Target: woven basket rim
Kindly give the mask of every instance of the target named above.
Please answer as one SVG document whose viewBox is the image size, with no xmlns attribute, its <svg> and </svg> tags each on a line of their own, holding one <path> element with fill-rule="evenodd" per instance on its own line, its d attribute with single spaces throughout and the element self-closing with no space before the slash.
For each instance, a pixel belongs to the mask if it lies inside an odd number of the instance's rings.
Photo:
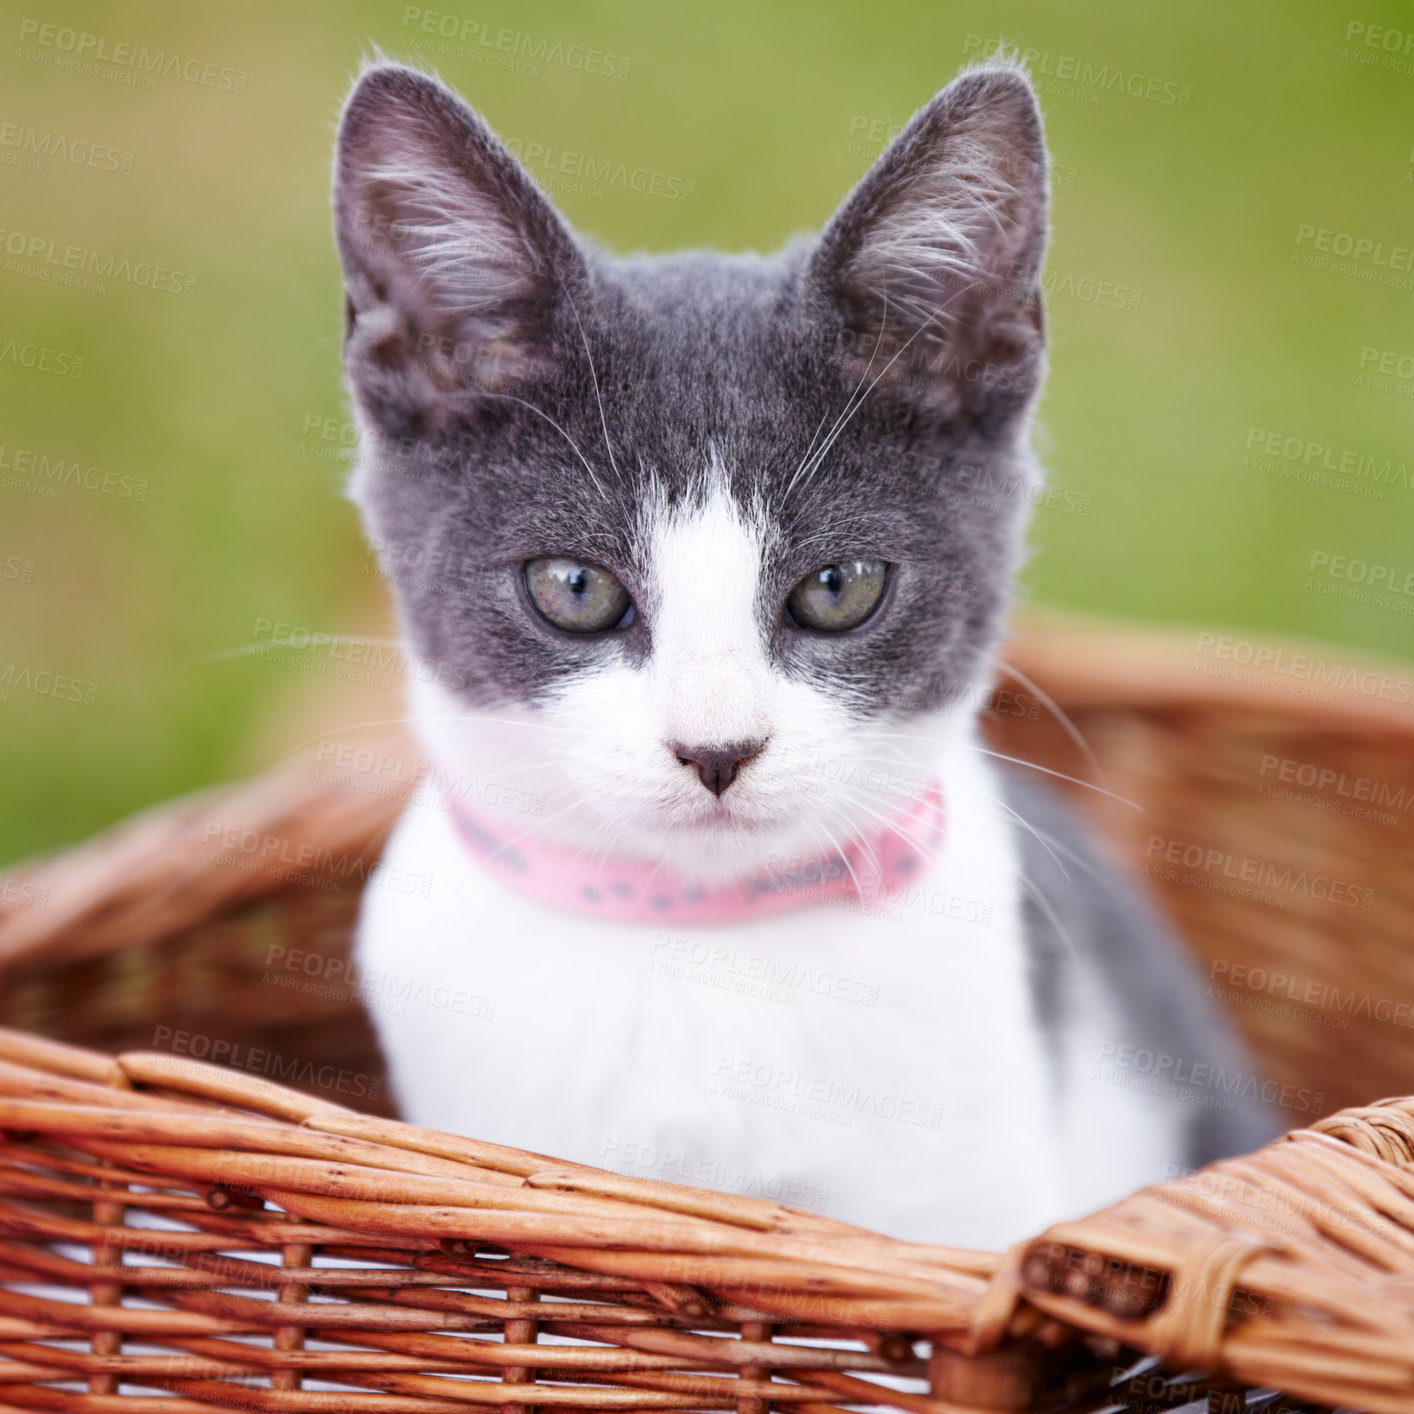
<svg viewBox="0 0 1414 1414">
<path fill-rule="evenodd" d="M 1013 616 L 1012 635 L 1001 647 L 1002 658 L 1016 657 L 1018 666 L 1063 705 L 1145 706 L 1154 704 L 1231 706 L 1314 723 L 1324 727 L 1382 728 L 1414 736 L 1414 701 L 1396 702 L 1344 682 L 1320 684 L 1330 701 L 1295 693 L 1275 693 L 1268 687 L 1230 676 L 1215 676 L 1195 671 L 1195 639 L 1205 634 L 1334 668 L 1406 683 L 1414 679 L 1414 663 L 1314 639 L 1198 624 L 1189 626 L 1125 624 L 1109 618 L 1031 608 Z"/>
</svg>

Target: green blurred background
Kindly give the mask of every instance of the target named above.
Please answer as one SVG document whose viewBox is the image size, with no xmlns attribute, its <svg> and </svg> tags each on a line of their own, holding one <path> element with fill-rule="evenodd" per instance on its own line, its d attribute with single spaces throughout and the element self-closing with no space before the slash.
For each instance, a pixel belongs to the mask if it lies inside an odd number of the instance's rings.
<svg viewBox="0 0 1414 1414">
<path fill-rule="evenodd" d="M 1034 51 L 1055 162 L 1051 379 L 1042 407 L 1041 446 L 1054 482 L 1076 494 L 1035 513 L 1029 601 L 1152 623 L 1204 623 L 1320 639 L 1393 657 L 1414 657 L 1414 615 L 1315 592 L 1306 572 L 1315 551 L 1414 570 L 1414 490 L 1363 478 L 1379 499 L 1244 466 L 1253 428 L 1400 465 L 1411 458 L 1414 329 L 1410 271 L 1393 287 L 1378 278 L 1414 241 L 1414 12 L 1389 1 L 1168 6 L 945 3 L 720 3 L 711 7 L 534 0 L 454 9 L 363 3 L 185 6 L 169 3 L 12 8 L 0 71 L 0 228 L 0 673 L 16 668 L 0 689 L 0 860 L 72 841 L 145 804 L 259 767 L 331 721 L 397 713 L 397 685 L 338 701 L 338 679 L 243 653 L 277 621 L 335 634 L 387 634 L 383 594 L 342 491 L 345 406 L 339 373 L 340 291 L 327 210 L 329 152 L 337 108 L 360 58 L 374 49 L 434 66 L 509 139 L 651 174 L 670 195 L 538 172 L 574 223 L 614 248 L 770 247 L 823 220 L 894 128 L 975 53 L 1002 38 Z M 101 293 L 43 280 L 37 240 L 197 276 L 191 298 L 111 277 Z M 182 69 L 143 87 L 121 58 L 98 75 L 72 67 L 76 42 L 43 23 L 177 57 Z M 1343 272 L 1304 263 L 1318 242 L 1302 226 L 1384 243 Z M 40 671 L 76 679 L 92 702 L 67 700 Z M 54 471 L 77 462 L 97 490 Z"/>
</svg>

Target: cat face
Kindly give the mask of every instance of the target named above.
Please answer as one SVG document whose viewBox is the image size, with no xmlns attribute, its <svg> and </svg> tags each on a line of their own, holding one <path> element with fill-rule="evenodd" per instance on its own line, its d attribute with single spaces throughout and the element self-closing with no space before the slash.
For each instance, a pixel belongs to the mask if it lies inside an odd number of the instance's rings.
<svg viewBox="0 0 1414 1414">
<path fill-rule="evenodd" d="M 366 445 L 352 489 L 394 581 L 403 628 L 429 679 L 417 709 L 475 758 L 478 741 L 504 758 L 506 723 L 542 733 L 532 777 L 562 800 L 573 829 L 612 829 L 623 845 L 700 874 L 728 872 L 774 852 L 813 849 L 855 831 L 917 777 L 939 731 L 968 716 L 986 679 L 1035 470 L 1025 446 L 1028 413 L 1044 369 L 1038 281 L 1045 239 L 1045 155 L 1036 103 L 1019 71 L 995 65 L 965 73 L 918 114 L 821 233 L 770 258 L 695 253 L 616 260 L 575 239 L 510 155 L 463 104 L 429 76 L 382 65 L 362 76 L 342 116 L 336 167 L 335 218 L 347 285 L 346 367 Z"/>
</svg>

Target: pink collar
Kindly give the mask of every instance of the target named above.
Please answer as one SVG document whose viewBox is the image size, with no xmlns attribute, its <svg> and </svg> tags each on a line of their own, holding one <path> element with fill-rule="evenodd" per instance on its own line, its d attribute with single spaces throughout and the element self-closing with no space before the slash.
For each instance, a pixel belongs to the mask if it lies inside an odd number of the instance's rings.
<svg viewBox="0 0 1414 1414">
<path fill-rule="evenodd" d="M 466 848 L 507 887 L 548 905 L 585 916 L 625 922 L 725 923 L 765 917 L 810 904 L 855 899 L 867 904 L 879 904 L 922 873 L 941 848 L 944 819 L 942 785 L 934 780 L 918 798 L 906 800 L 902 809 L 867 835 L 851 841 L 840 850 L 808 859 L 777 860 L 756 874 L 715 887 L 689 883 L 646 861 L 599 858 L 568 846 L 539 841 L 531 829 L 491 824 L 469 811 L 463 801 L 449 795 L 447 804 Z"/>
</svg>

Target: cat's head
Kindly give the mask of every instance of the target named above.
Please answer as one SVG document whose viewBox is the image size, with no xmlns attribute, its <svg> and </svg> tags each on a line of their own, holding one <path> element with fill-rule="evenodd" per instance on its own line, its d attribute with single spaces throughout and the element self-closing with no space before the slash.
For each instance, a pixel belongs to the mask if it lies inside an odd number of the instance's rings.
<svg viewBox="0 0 1414 1414">
<path fill-rule="evenodd" d="M 443 764 L 548 797 L 561 830 L 592 845 L 660 856 L 683 872 L 719 876 L 786 852 L 815 851 L 884 813 L 941 734 L 972 715 L 985 686 L 1036 471 L 1026 444 L 1029 413 L 1045 367 L 1039 280 L 1046 235 L 1046 157 L 1037 103 L 1021 71 L 999 62 L 965 72 L 918 113 L 819 233 L 770 258 L 700 253 L 615 259 L 574 236 L 518 163 L 465 105 L 430 76 L 381 64 L 360 77 L 342 115 L 335 170 L 335 223 L 347 286 L 345 364 L 366 446 L 352 489 L 393 579 L 404 632 L 419 664 L 415 712 Z"/>
</svg>

